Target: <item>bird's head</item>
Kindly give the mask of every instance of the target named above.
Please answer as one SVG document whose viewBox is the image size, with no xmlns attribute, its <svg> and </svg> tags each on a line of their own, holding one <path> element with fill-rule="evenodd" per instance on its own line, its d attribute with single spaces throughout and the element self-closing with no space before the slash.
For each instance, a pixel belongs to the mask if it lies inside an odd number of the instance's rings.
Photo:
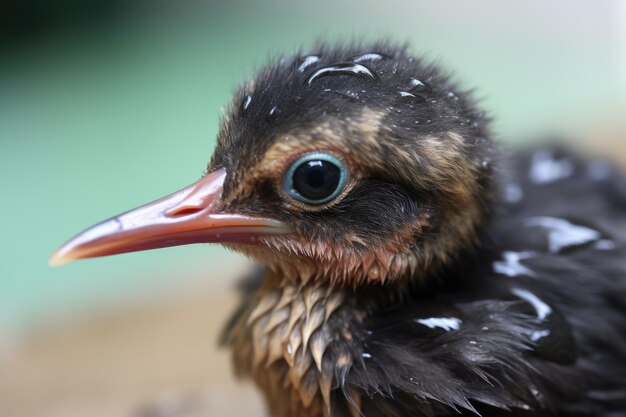
<svg viewBox="0 0 626 417">
<path fill-rule="evenodd" d="M 216 149 L 206 174 L 198 182 L 178 192 L 104 222 L 76 236 L 57 251 L 50 262 L 57 264 L 76 259 L 199 242 L 217 242 L 256 258 L 270 268 L 292 279 L 318 279 L 346 285 L 419 277 L 473 245 L 491 207 L 492 146 L 483 117 L 466 93 L 458 90 L 438 68 L 411 57 L 405 49 L 378 42 L 368 46 L 318 47 L 312 53 L 281 59 L 259 71 L 253 79 L 238 90 L 222 121 Z"/>
</svg>

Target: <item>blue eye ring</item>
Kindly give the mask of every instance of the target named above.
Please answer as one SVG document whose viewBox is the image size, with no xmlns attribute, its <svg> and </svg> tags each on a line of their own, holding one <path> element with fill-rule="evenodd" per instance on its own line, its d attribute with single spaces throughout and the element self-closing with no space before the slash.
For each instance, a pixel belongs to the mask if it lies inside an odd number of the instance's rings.
<svg viewBox="0 0 626 417">
<path fill-rule="evenodd" d="M 283 182 L 283 189 L 289 196 L 298 201 L 311 205 L 321 205 L 331 201 L 337 197 L 342 192 L 346 185 L 348 180 L 348 170 L 346 164 L 341 160 L 330 154 L 322 152 L 312 152 L 304 155 L 294 161 L 286 172 Z M 298 191 L 294 180 L 294 176 L 299 168 L 303 167 L 308 163 L 318 161 L 324 163 L 328 163 L 335 167 L 338 171 L 338 178 L 337 183 L 333 191 L 328 195 L 318 199 L 308 198 Z"/>
</svg>

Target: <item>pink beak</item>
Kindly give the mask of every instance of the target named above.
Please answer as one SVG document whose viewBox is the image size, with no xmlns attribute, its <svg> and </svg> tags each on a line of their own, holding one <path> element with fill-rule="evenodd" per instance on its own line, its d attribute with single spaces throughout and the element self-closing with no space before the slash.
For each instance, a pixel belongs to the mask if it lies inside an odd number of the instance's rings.
<svg viewBox="0 0 626 417">
<path fill-rule="evenodd" d="M 291 229 L 287 224 L 273 219 L 226 213 L 220 213 L 218 209 L 227 172 L 223 168 L 207 175 L 195 183 L 172 194 L 102 222 L 82 232 L 63 245 L 54 253 L 49 262 L 52 266 L 61 265 L 79 259 L 105 256 L 130 252 L 197 243 L 230 243 L 255 244 L 258 237 L 290 233 Z"/>
</svg>

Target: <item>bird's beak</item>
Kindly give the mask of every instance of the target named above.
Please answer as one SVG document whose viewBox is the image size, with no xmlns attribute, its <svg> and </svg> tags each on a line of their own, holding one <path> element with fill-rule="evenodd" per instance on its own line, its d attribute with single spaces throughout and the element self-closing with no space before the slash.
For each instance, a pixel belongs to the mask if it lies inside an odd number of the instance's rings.
<svg viewBox="0 0 626 417">
<path fill-rule="evenodd" d="M 196 243 L 231 243 L 254 244 L 263 236 L 289 233 L 291 230 L 287 224 L 273 219 L 228 213 L 218 211 L 226 173 L 225 169 L 219 169 L 187 187 L 170 195 L 127 212 L 100 223 L 82 232 L 59 248 L 50 259 L 50 265 L 60 265 L 79 259 L 105 256 L 129 252 Z"/>
</svg>

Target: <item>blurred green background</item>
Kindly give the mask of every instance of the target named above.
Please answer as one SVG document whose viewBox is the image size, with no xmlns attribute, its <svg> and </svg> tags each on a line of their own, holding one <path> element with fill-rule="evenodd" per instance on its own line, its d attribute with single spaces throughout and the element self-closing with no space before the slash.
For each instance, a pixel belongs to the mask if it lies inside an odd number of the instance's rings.
<svg viewBox="0 0 626 417">
<path fill-rule="evenodd" d="M 28 1 L 5 6 L 0 12 L 0 208 L 0 341 L 21 330 L 67 317 L 79 317 L 93 311 L 156 296 L 212 288 L 213 283 L 230 278 L 229 265 L 244 261 L 218 247 L 198 246 L 176 248 L 80 262 L 54 269 L 46 265 L 53 250 L 75 233 L 96 222 L 185 186 L 200 177 L 213 149 L 221 106 L 225 106 L 234 87 L 269 57 L 311 45 L 316 39 L 370 39 L 381 36 L 411 43 L 415 53 L 423 53 L 455 72 L 460 80 L 475 88 L 485 107 L 495 118 L 495 131 L 500 139 L 510 143 L 541 140 L 543 132 L 575 139 L 597 140 L 586 132 L 611 120 L 623 123 L 626 111 L 626 2 L 582 0 L 546 1 L 343 1 L 322 0 L 298 3 L 285 0 L 210 2 L 188 1 L 62 1 Z"/>
</svg>

